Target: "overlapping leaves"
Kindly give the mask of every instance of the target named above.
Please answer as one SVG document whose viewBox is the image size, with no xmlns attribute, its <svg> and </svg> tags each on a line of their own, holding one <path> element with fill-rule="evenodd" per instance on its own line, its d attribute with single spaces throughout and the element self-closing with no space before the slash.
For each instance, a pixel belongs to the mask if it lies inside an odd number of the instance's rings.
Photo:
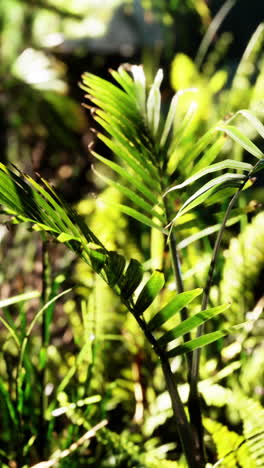
<svg viewBox="0 0 264 468">
<path fill-rule="evenodd" d="M 53 188 L 43 179 L 37 182 L 29 176 L 9 170 L 6 166 L 0 163 L 0 204 L 4 206 L 5 212 L 12 216 L 18 222 L 29 222 L 34 229 L 48 233 L 58 241 L 64 243 L 87 263 L 120 295 L 122 300 L 137 319 L 142 320 L 144 312 L 150 307 L 164 286 L 165 281 L 163 273 L 155 270 L 148 281 L 142 286 L 143 268 L 137 260 L 131 259 L 127 266 L 125 258 L 116 252 L 107 250 L 100 241 L 76 213 L 61 199 Z M 202 292 L 201 288 L 192 291 L 188 291 L 177 295 L 156 314 L 146 326 L 149 331 L 160 334 L 161 327 L 170 319 L 175 316 Z M 160 337 L 155 338 L 162 347 L 171 341 L 182 336 L 186 333 L 196 329 L 198 325 L 212 318 L 217 314 L 225 310 L 227 306 L 220 306 L 200 313 L 184 321 Z M 197 344 L 195 340 L 186 343 L 184 352 L 203 346 L 208 339 L 206 334 Z M 139 285 L 142 290 L 136 298 L 134 294 Z"/>
<path fill-rule="evenodd" d="M 111 72 L 118 86 L 90 74 L 85 74 L 83 78 L 83 87 L 89 94 L 89 98 L 97 107 L 94 113 L 95 119 L 109 135 L 98 133 L 99 137 L 118 158 L 116 162 L 94 153 L 97 158 L 112 169 L 119 177 L 118 183 L 101 175 L 108 183 L 116 187 L 132 202 L 132 206 L 124 205 L 119 208 L 142 223 L 165 232 L 169 214 L 164 203 L 164 187 L 168 186 L 169 178 L 174 175 L 169 169 L 175 151 L 182 138 L 186 138 L 195 107 L 191 106 L 179 129 L 173 127 L 178 100 L 183 92 L 176 94 L 173 99 L 164 124 L 160 114 L 161 102 L 160 86 L 162 79 L 162 71 L 158 72 L 148 93 L 145 77 L 142 67 L 131 67 L 133 77 L 121 66 L 117 72 Z M 143 328 L 154 335 L 153 339 L 162 350 L 169 346 L 168 357 L 173 356 L 199 348 L 225 335 L 229 330 L 220 330 L 186 342 L 171 348 L 175 340 L 187 334 L 226 309 L 229 305 L 224 305 L 200 312 L 176 325 L 164 333 L 162 327 L 168 320 L 173 318 L 200 294 L 201 290 L 188 291 L 177 295 L 146 323 L 143 314 L 152 304 L 164 286 L 164 277 L 162 272 L 156 270 L 142 287 L 143 271 L 142 266 L 137 260 L 131 259 L 128 265 L 124 257 L 116 252 L 108 251 L 80 217 L 61 199 L 53 188 L 43 179 L 37 181 L 29 176 L 12 171 L 0 164 L 0 202 L 17 221 L 30 222 L 34 229 L 45 231 L 64 243 L 94 269 L 116 291 Z M 208 182 L 184 200 L 175 218 L 183 217 L 190 210 L 196 207 L 209 198 L 217 197 L 217 192 L 222 190 L 221 195 L 230 193 L 227 189 L 235 187 L 242 183 L 246 175 L 239 173 L 226 173 L 219 175 L 219 171 L 230 169 L 248 174 L 253 169 L 250 164 L 227 160 L 220 163 L 214 163 L 224 141 L 221 132 L 227 134 L 257 158 L 261 158 L 263 153 L 234 126 L 222 123 L 210 130 L 193 145 L 189 154 L 184 157 L 183 166 L 189 167 L 191 176 L 166 191 L 185 189 L 209 174 L 217 172 L 217 176 Z M 263 130 L 261 124 L 247 110 L 242 115 L 250 121 L 260 134 Z M 138 296 L 135 293 L 138 287 L 141 291 Z M 215 224 L 214 231 L 219 228 Z M 186 92 L 196 91 L 191 89 Z"/>
<path fill-rule="evenodd" d="M 88 73 L 83 74 L 83 89 L 88 92 L 87 96 L 96 107 L 92 108 L 93 117 L 107 134 L 99 132 L 98 136 L 116 157 L 115 161 L 100 155 L 93 151 L 95 157 L 113 170 L 118 177 L 118 181 L 96 172 L 98 176 L 121 192 L 129 202 L 119 206 L 120 210 L 147 226 L 156 228 L 167 234 L 166 227 L 170 218 L 176 221 L 186 213 L 204 203 L 214 203 L 229 197 L 239 187 L 253 168 L 250 163 L 228 160 L 214 163 L 225 143 L 227 136 L 233 140 L 254 156 L 261 159 L 263 155 L 259 148 L 244 135 L 240 130 L 229 123 L 239 114 L 250 122 L 259 134 L 263 135 L 263 126 L 253 114 L 246 110 L 240 111 L 227 122 L 219 122 L 194 142 L 190 137 L 190 128 L 196 112 L 195 100 L 191 103 L 182 121 L 177 124 L 177 108 L 182 95 L 186 93 L 196 93 L 196 89 L 181 90 L 174 96 L 164 121 L 161 114 L 161 95 L 160 88 L 163 76 L 162 71 L 159 70 L 148 92 L 143 68 L 139 66 L 131 66 L 128 72 L 122 65 L 118 70 L 111 72 L 117 85 Z M 166 196 L 173 191 L 183 189 L 185 193 L 181 206 L 177 213 L 169 213 L 164 204 L 164 191 Z M 201 187 L 192 191 L 193 182 L 200 183 Z M 190 141 L 183 145 L 184 152 L 179 151 L 182 141 Z M 179 182 L 174 183 L 176 171 Z M 214 176 L 208 181 L 208 175 Z M 215 224 L 213 232 L 218 229 Z M 228 168 L 233 172 L 225 172 Z M 170 185 L 170 189 L 163 190 Z"/>
</svg>

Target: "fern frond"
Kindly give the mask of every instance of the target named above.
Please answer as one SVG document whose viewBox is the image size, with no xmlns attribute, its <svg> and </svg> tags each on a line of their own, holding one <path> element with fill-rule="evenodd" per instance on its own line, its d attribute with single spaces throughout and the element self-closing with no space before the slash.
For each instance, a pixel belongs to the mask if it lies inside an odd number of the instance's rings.
<svg viewBox="0 0 264 468">
<path fill-rule="evenodd" d="M 230 314 L 229 318 L 233 323 L 243 319 L 244 314 L 250 310 L 255 304 L 258 298 L 254 295 L 264 269 L 264 213 L 262 212 L 254 217 L 252 221 L 238 237 L 231 240 L 229 249 L 224 253 L 225 261 L 223 271 L 223 278 L 220 286 L 221 296 L 227 301 L 231 302 Z M 240 294 L 243 290 L 243 295 Z"/>
</svg>

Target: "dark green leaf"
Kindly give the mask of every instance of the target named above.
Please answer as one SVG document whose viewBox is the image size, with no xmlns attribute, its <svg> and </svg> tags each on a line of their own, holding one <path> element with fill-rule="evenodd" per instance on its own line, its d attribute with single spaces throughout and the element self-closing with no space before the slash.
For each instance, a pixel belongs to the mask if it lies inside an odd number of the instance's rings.
<svg viewBox="0 0 264 468">
<path fill-rule="evenodd" d="M 110 286 L 110 287 L 114 287 L 119 281 L 124 270 L 126 261 L 125 262 L 125 258 L 121 255 L 114 251 L 109 251 L 108 254 L 107 260 L 105 266 L 105 270 L 107 277 L 107 281 Z"/>
<path fill-rule="evenodd" d="M 119 284 L 121 291 L 121 295 L 126 299 L 128 299 L 133 293 L 139 285 L 140 284 L 143 277 L 143 270 L 141 265 L 137 260 L 133 259 L 131 259 L 129 264 L 125 273 L 122 277 L 119 282 Z"/>
</svg>

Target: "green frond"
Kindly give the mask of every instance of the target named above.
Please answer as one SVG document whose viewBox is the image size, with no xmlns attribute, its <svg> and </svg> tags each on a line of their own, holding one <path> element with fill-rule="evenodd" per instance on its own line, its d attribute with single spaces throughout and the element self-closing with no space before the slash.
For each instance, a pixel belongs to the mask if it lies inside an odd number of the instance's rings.
<svg viewBox="0 0 264 468">
<path fill-rule="evenodd" d="M 249 110 L 241 110 L 231 117 L 227 123 L 218 122 L 195 142 L 192 136 L 192 127 L 196 114 L 196 101 L 191 101 L 183 117 L 179 122 L 176 118 L 178 102 L 182 94 L 196 92 L 196 88 L 181 90 L 173 97 L 165 119 L 161 119 L 161 97 L 160 88 L 163 77 L 162 69 L 157 72 L 150 90 L 146 90 L 146 80 L 142 66 L 132 66 L 130 69 L 123 67 L 111 72 L 116 84 L 111 83 L 89 73 L 84 73 L 82 86 L 88 93 L 88 97 L 98 108 L 93 110 L 94 118 L 106 133 L 99 132 L 98 136 L 116 157 L 115 161 L 103 157 L 94 152 L 94 156 L 113 170 L 121 178 L 120 182 L 114 181 L 115 186 L 129 200 L 130 206 L 122 203 L 122 211 L 145 225 L 162 230 L 172 216 L 169 205 L 161 199 L 170 177 L 173 183 L 175 171 L 178 170 L 177 181 L 166 191 L 166 195 L 173 190 L 187 189 L 187 197 L 178 212 L 174 217 L 172 223 L 181 216 L 205 202 L 211 204 L 230 197 L 246 176 L 236 173 L 241 171 L 247 174 L 254 168 L 249 164 L 228 159 L 218 163 L 213 163 L 223 147 L 227 137 L 232 139 L 251 154 L 260 159 L 264 156 L 259 148 L 240 130 L 229 122 L 239 115 L 243 116 L 260 135 L 264 134 L 263 125 Z M 193 193 L 189 190 L 189 185 L 214 172 L 221 173 Z M 159 215 L 155 217 L 161 222 L 161 227 L 152 219 L 155 215 L 155 208 L 159 203 Z M 235 173 L 225 173 L 226 169 L 232 169 Z"/>
<path fill-rule="evenodd" d="M 243 424 L 243 434 L 241 435 L 229 430 L 226 426 L 218 422 L 213 421 L 207 418 L 204 419 L 204 424 L 207 431 L 211 434 L 217 450 L 218 457 L 218 461 L 213 468 L 237 468 L 238 465 L 244 468 L 256 468 L 263 466 L 264 458 L 264 432 L 263 427 L 264 409 L 259 403 L 240 394 L 233 395 L 230 391 L 229 403 L 226 399 L 225 403 L 230 405 L 237 410 Z"/>
<path fill-rule="evenodd" d="M 245 178 L 245 175 L 237 174 L 227 173 L 213 179 L 198 190 L 191 196 L 186 201 L 182 206 L 172 221 L 172 223 L 179 217 L 196 207 L 203 203 L 210 197 L 220 190 L 225 189 L 229 187 L 239 187 L 241 183 Z"/>
<path fill-rule="evenodd" d="M 255 292 L 262 273 L 264 268 L 264 213 L 262 212 L 254 217 L 252 221 L 238 237 L 231 240 L 229 249 L 225 251 L 225 261 L 223 271 L 223 278 L 220 287 L 221 295 L 224 300 L 231 302 L 230 314 L 229 318 L 232 323 L 242 320 L 245 314 L 254 307 L 259 298 L 255 296 Z M 240 294 L 243 290 L 243 295 Z"/>
</svg>

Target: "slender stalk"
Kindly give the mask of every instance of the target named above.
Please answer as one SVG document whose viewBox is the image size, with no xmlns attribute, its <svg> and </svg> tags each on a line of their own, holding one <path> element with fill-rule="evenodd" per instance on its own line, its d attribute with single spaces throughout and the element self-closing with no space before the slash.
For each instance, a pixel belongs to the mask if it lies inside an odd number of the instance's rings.
<svg viewBox="0 0 264 468">
<path fill-rule="evenodd" d="M 176 282 L 178 293 L 180 293 L 184 291 L 183 278 L 182 280 L 181 266 L 177 248 L 176 237 L 174 232 L 172 232 L 169 239 L 169 247 L 173 270 Z M 187 315 L 185 310 L 186 319 Z"/>
<path fill-rule="evenodd" d="M 178 435 L 181 442 L 181 445 L 188 464 L 188 468 L 204 468 L 205 464 L 201 455 L 200 447 L 197 445 L 195 437 L 193 434 L 185 412 L 184 406 L 180 398 L 173 374 L 168 360 L 163 350 L 159 347 L 155 338 L 148 329 L 143 317 L 139 316 L 140 317 L 135 317 L 140 327 L 144 333 L 148 341 L 153 347 L 160 359 L 163 372 L 171 401 Z M 133 309 L 129 305 L 128 307 L 133 314 Z"/>
<path fill-rule="evenodd" d="M 205 452 L 203 440 L 203 431 L 201 417 L 199 410 L 197 414 L 197 408 L 200 409 L 200 397 L 198 393 L 188 400 L 188 408 L 190 419 L 189 430 L 191 434 L 194 452 L 196 455 L 196 462 L 201 464 L 196 466 L 205 466 Z M 179 258 L 175 233 L 172 231 L 169 237 L 169 245 L 171 260 L 172 264 L 177 288 L 179 293 L 184 292 L 184 286 L 182 278 L 180 259 Z M 191 384 L 191 376 L 193 360 L 192 359 L 192 354 L 185 354 L 188 372 L 188 380 L 190 386 Z M 188 316 L 186 307 L 181 312 L 181 321 L 187 320 Z M 169 220 L 169 211 L 167 202 L 164 200 L 165 209 L 167 220 Z M 183 338 L 185 342 L 191 340 L 191 333 L 186 333 Z M 166 380 L 168 388 L 169 388 L 171 378 L 167 375 L 166 377 L 164 369 L 163 370 Z M 177 400 L 173 393 L 171 396 L 172 404 Z M 173 408 L 175 416 L 176 416 L 175 408 L 174 410 Z"/>
<path fill-rule="evenodd" d="M 200 448 L 196 441 L 195 437 L 193 434 L 191 426 L 188 421 L 185 412 L 184 407 L 181 401 L 177 388 L 175 384 L 174 377 L 171 368 L 167 359 L 165 356 L 160 356 L 163 373 L 166 380 L 167 388 L 171 399 L 172 405 L 175 421 L 177 421 L 177 427 L 178 433 L 181 443 L 189 468 L 204 468 L 205 464 L 203 459 L 203 455 L 200 450 Z"/>
<path fill-rule="evenodd" d="M 168 242 L 169 246 L 171 261 L 175 279 L 176 286 L 178 293 L 184 292 L 184 286 L 182 277 L 181 264 L 177 246 L 176 236 L 173 229 L 169 236 Z M 166 220 L 168 223 L 170 218 L 169 213 L 168 203 L 165 197 L 164 199 L 164 204 L 166 217 Z M 185 308 L 180 312 L 181 316 L 181 321 L 188 319 L 187 309 Z M 189 332 L 184 337 L 184 341 L 189 341 L 191 337 Z"/>
<path fill-rule="evenodd" d="M 197 68 L 200 68 L 210 45 L 215 36 L 217 31 L 221 25 L 225 18 L 236 3 L 236 0 L 226 0 L 226 1 L 219 10 L 214 18 L 211 22 L 203 39 L 200 45 L 196 56 L 195 61 Z"/>
<path fill-rule="evenodd" d="M 188 402 L 188 406 L 190 410 L 190 417 L 191 423 L 197 430 L 199 437 L 199 443 L 202 449 L 203 447 L 203 430 L 201 408 L 198 388 L 199 372 L 201 349 L 196 349 L 192 355 L 192 365 L 190 377 L 190 390 Z M 251 177 L 251 173 L 249 173 L 237 191 L 234 195 L 229 203 L 220 229 L 216 239 L 210 264 L 206 283 L 202 299 L 201 311 L 206 309 L 208 305 L 210 290 L 212 285 L 214 272 L 219 252 L 222 239 L 226 224 L 232 209 L 245 185 Z M 204 332 L 204 325 L 202 325 L 198 328 L 197 337 L 201 336 Z M 252 171 L 253 173 L 255 168 L 254 167 Z"/>
<path fill-rule="evenodd" d="M 46 364 L 44 364 L 41 369 L 39 375 L 39 380 L 41 388 L 40 397 L 40 419 L 39 423 L 40 427 L 40 439 L 39 444 L 41 452 L 42 457 L 45 457 L 46 449 L 47 446 L 46 441 L 46 426 L 45 413 L 47 405 L 47 398 L 45 393 L 46 377 Z M 51 269 L 49 259 L 49 255 L 47 247 L 47 243 L 45 238 L 42 243 L 42 292 L 41 299 L 43 307 L 46 303 L 47 304 L 50 296 L 51 288 Z M 43 314 L 42 319 L 41 329 L 42 349 L 46 355 L 48 345 L 47 340 L 48 331 L 47 328 L 47 317 L 48 309 L 46 309 Z"/>
</svg>

